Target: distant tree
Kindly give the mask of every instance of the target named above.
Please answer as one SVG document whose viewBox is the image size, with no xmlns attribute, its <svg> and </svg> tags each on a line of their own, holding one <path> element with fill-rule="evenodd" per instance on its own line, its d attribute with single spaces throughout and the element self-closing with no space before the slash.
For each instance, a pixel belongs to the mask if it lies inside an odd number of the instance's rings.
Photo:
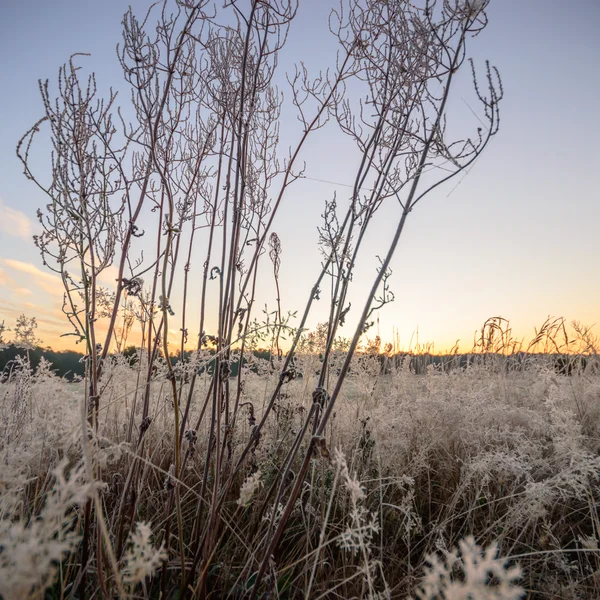
<svg viewBox="0 0 600 600">
<path fill-rule="evenodd" d="M 38 325 L 35 317 L 28 317 L 24 314 L 21 314 L 17 319 L 14 331 L 14 338 L 13 342 L 16 346 L 30 350 L 41 345 L 42 340 L 36 337 L 36 332 Z"/>
<path fill-rule="evenodd" d="M 7 348 L 8 340 L 9 339 L 5 338 L 7 330 L 8 331 L 10 331 L 10 329 L 6 327 L 4 320 L 0 323 L 0 350 Z"/>
</svg>

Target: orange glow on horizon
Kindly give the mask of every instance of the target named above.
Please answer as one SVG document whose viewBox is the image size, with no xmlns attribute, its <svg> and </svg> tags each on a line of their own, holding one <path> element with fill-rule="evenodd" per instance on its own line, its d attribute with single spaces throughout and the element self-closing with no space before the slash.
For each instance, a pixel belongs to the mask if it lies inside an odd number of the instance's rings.
<svg viewBox="0 0 600 600">
<path fill-rule="evenodd" d="M 383 354 L 387 348 L 391 354 L 408 352 L 416 354 L 427 353 L 435 355 L 445 355 L 453 353 L 464 354 L 482 351 L 474 346 L 474 336 L 481 336 L 481 328 L 472 332 L 470 339 L 440 339 L 433 341 L 417 341 L 416 335 L 407 343 L 384 334 L 380 336 L 380 349 Z M 76 336 L 61 336 L 61 333 L 68 332 L 66 323 L 62 331 L 55 325 L 48 326 L 43 316 L 38 321 L 37 335 L 42 341 L 41 346 L 57 351 L 64 351 L 68 350 L 83 353 L 87 352 L 84 344 L 75 342 Z M 509 351 L 526 351 L 534 338 L 536 329 L 532 328 L 527 332 L 511 331 L 509 340 L 505 347 Z M 562 330 L 554 335 L 555 343 L 550 338 L 541 340 L 537 346 L 530 348 L 530 352 L 568 352 L 569 348 L 564 342 Z M 575 353 L 586 352 L 585 343 L 577 340 L 577 335 L 572 325 L 565 321 L 567 335 L 571 346 L 570 351 Z M 139 347 L 142 340 L 141 331 L 134 326 L 121 346 L 121 350 L 131 346 Z M 170 329 L 169 345 L 172 356 L 179 352 L 181 340 L 180 333 Z M 108 322 L 106 319 L 97 323 L 96 335 L 99 343 L 103 343 L 107 332 Z M 587 327 L 588 333 L 587 343 L 597 349 L 600 345 L 595 326 Z M 365 349 L 370 341 L 374 342 L 376 335 L 367 333 L 361 340 L 359 351 Z M 285 340 L 280 340 L 280 346 L 285 354 L 291 346 L 291 337 L 287 335 Z M 185 352 L 197 350 L 197 346 L 189 342 L 185 344 Z M 502 343 L 495 346 L 490 345 L 491 351 L 501 349 Z M 111 352 L 117 349 L 113 338 Z M 270 344 L 266 343 L 261 345 L 266 350 Z"/>
</svg>

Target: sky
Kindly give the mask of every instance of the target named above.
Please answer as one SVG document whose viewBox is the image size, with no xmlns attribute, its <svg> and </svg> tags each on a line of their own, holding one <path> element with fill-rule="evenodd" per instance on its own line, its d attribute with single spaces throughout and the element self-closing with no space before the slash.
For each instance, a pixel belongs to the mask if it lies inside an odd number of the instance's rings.
<svg viewBox="0 0 600 600">
<path fill-rule="evenodd" d="M 592 325 L 600 320 L 600 126 L 596 108 L 600 94 L 600 4 L 595 0 L 490 0 L 488 28 L 471 43 L 469 53 L 481 68 L 487 58 L 501 73 L 504 90 L 499 133 L 468 173 L 427 197 L 412 211 L 393 262 L 391 285 L 397 300 L 380 311 L 377 328 L 383 340 L 397 339 L 404 348 L 431 341 L 438 352 L 452 347 L 458 339 L 462 350 L 471 348 L 474 333 L 488 317 L 501 316 L 510 320 L 515 337 L 528 337 L 551 315 Z M 63 0 L 59 2 L 5 0 L 0 7 L 0 77 L 0 320 L 11 326 L 21 312 L 37 318 L 42 342 L 57 348 L 73 347 L 70 338 L 58 338 L 69 328 L 60 310 L 62 299 L 60 280 L 43 266 L 31 237 L 38 229 L 35 212 L 45 199 L 25 177 L 14 150 L 19 139 L 43 114 L 37 79 L 55 79 L 58 68 L 74 52 L 91 53 L 84 66 L 96 72 L 99 89 L 118 86 L 121 79 L 115 52 L 121 29 L 120 20 L 129 3 L 113 0 L 99 3 L 88 0 Z M 302 310 L 320 266 L 316 231 L 326 200 L 347 198 L 357 159 L 346 142 L 322 132 L 304 154 L 307 178 L 294 184 L 273 226 L 282 241 L 281 289 L 284 311 Z M 281 62 L 303 60 L 310 69 L 326 68 L 335 57 L 335 46 L 327 34 L 327 14 L 335 3 L 328 0 L 302 0 Z M 376 255 L 382 255 L 393 234 L 394 208 L 381 212 L 354 279 L 353 297 L 357 308 L 375 273 Z M 453 102 L 458 129 L 476 127 L 460 88 Z M 261 273 L 264 294 L 273 309 L 272 281 L 266 268 Z M 326 317 L 324 302 L 309 322 L 313 326 Z M 133 0 L 134 11 L 140 15 L 149 3 Z M 110 286 L 115 272 L 109 271 L 102 282 Z M 350 327 L 341 334 L 351 336 Z"/>
</svg>

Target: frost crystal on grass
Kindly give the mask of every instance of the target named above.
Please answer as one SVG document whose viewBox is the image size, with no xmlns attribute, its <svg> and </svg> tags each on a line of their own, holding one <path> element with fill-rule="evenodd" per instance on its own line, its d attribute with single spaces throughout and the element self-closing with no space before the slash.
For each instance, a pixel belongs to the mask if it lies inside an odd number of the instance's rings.
<svg viewBox="0 0 600 600">
<path fill-rule="evenodd" d="M 238 505 L 245 508 L 251 504 L 254 494 L 262 485 L 260 470 L 248 476 L 240 488 L 240 496 L 237 502 Z"/>
<path fill-rule="evenodd" d="M 151 529 L 148 523 L 141 522 L 137 524 L 135 531 L 131 533 L 129 538 L 130 546 L 125 557 L 125 565 L 123 569 L 123 578 L 126 583 L 133 585 L 142 581 L 148 576 L 152 575 L 155 571 L 167 557 L 167 555 L 162 545 L 157 549 L 152 545 L 151 538 Z"/>
<path fill-rule="evenodd" d="M 470 536 L 459 542 L 459 552 L 455 549 L 442 559 L 434 553 L 428 557 L 424 577 L 416 593 L 416 599 L 421 600 L 518 600 L 524 596 L 524 590 L 516 584 L 522 574 L 519 566 L 507 567 L 505 560 L 497 557 L 497 544 L 494 543 L 484 550 L 476 544 L 474 538 Z"/>
<path fill-rule="evenodd" d="M 55 483 L 38 517 L 27 522 L 20 520 L 13 522 L 12 515 L 18 513 L 17 498 L 5 490 L 0 502 L 0 597 L 6 600 L 21 600 L 43 596 L 44 590 L 52 585 L 55 579 L 57 566 L 66 556 L 75 550 L 80 538 L 74 527 L 76 517 L 75 506 L 84 504 L 91 493 L 93 485 L 85 482 L 85 473 L 82 465 L 66 474 L 66 460 L 54 470 Z"/>
</svg>

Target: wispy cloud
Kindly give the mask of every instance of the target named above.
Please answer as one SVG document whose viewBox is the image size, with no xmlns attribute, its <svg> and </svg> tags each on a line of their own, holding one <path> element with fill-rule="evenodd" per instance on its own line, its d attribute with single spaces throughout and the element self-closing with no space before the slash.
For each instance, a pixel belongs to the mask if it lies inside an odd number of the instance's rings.
<svg viewBox="0 0 600 600">
<path fill-rule="evenodd" d="M 50 326 L 64 330 L 68 325 L 65 317 L 61 310 L 58 302 L 48 306 L 43 306 L 34 302 L 19 299 L 15 302 L 11 302 L 4 299 L 0 299 L 0 316 L 15 319 L 23 313 L 27 316 L 36 317 L 41 325 L 42 321 Z"/>
<path fill-rule="evenodd" d="M 22 287 L 17 287 L 19 288 L 14 288 L 14 293 L 21 297 L 29 296 L 33 293 L 30 289 Z"/>
<path fill-rule="evenodd" d="M 44 319 L 47 323 L 50 323 L 59 327 L 63 330 L 68 327 L 68 323 L 64 314 L 58 306 L 44 307 L 28 301 L 22 303 L 23 308 L 34 316 Z"/>
<path fill-rule="evenodd" d="M 14 284 L 14 280 L 8 275 L 4 269 L 0 268 L 0 286 L 11 288 Z"/>
<path fill-rule="evenodd" d="M 12 269 L 33 276 L 34 280 L 30 283 L 37 285 L 48 293 L 53 295 L 62 294 L 63 286 L 61 279 L 55 275 L 43 271 L 34 265 L 29 263 L 13 259 L 4 258 L 0 260 L 3 264 Z"/>
<path fill-rule="evenodd" d="M 13 303 L 0 301 L 0 322 L 4 321 L 9 328 L 13 328 L 18 317 L 23 314 L 29 317 L 36 317 L 38 328 L 35 335 L 42 340 L 42 345 L 49 345 L 56 349 L 63 349 L 70 348 L 74 346 L 70 338 L 60 338 L 62 334 L 69 330 L 68 324 L 60 309 L 51 307 L 47 308 L 31 302 L 19 302 L 17 306 Z"/>
<path fill-rule="evenodd" d="M 33 231 L 33 224 L 30 218 L 22 212 L 6 205 L 1 198 L 0 200 L 0 232 L 22 238 L 29 241 Z"/>
</svg>

